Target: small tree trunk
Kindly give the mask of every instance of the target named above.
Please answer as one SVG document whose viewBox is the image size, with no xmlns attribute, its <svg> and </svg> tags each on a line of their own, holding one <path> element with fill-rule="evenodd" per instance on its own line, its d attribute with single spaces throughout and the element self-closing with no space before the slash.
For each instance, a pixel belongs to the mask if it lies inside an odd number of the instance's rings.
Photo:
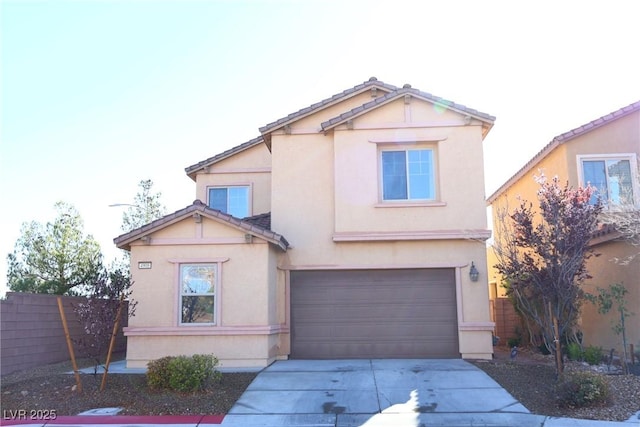
<svg viewBox="0 0 640 427">
<path fill-rule="evenodd" d="M 629 374 L 629 369 L 627 363 L 627 343 L 625 325 L 625 315 L 624 311 L 621 307 L 619 310 L 620 311 L 621 323 L 621 327 L 623 346 L 623 351 L 622 358 L 623 356 L 622 366 L 625 373 L 625 374 Z"/>
<path fill-rule="evenodd" d="M 69 332 L 66 318 L 63 306 L 61 297 L 57 297 L 57 302 L 65 335 L 69 353 L 71 359 L 78 392 L 81 393 L 82 391 L 82 382 L 80 378 L 78 367 L 76 361 L 72 343 Z"/>
<path fill-rule="evenodd" d="M 556 375 L 558 379 L 563 372 L 563 367 L 564 369 L 562 358 L 561 344 L 559 334 L 559 330 L 557 317 L 553 313 L 551 305 L 551 302 L 549 302 L 549 311 L 550 311 L 553 324 L 553 335 L 555 347 L 556 369 Z"/>
<path fill-rule="evenodd" d="M 120 321 L 123 306 L 124 298 L 124 293 L 120 298 L 117 312 L 116 317 L 114 324 L 109 346 L 105 365 L 105 369 L 102 380 L 101 384 L 100 391 L 103 391 L 106 385 L 106 383 L 110 361 L 115 343 L 116 338 Z"/>
</svg>

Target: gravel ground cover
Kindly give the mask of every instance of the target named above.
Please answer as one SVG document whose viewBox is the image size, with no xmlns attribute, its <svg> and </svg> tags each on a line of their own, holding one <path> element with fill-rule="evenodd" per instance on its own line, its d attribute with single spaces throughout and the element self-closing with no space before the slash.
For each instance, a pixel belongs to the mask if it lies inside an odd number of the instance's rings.
<svg viewBox="0 0 640 427">
<path fill-rule="evenodd" d="M 68 362 L 6 375 L 1 378 L 1 404 L 4 415 L 16 410 L 37 411 L 54 411 L 58 416 L 74 415 L 87 410 L 105 407 L 123 407 L 122 415 L 206 415 L 227 413 L 255 377 L 256 373 L 224 373 L 221 382 L 209 384 L 207 388 L 197 393 L 181 393 L 166 391 L 152 391 L 147 388 L 145 374 L 109 374 L 105 392 L 99 392 L 101 376 L 82 374 L 83 392 L 79 393 L 74 389 L 75 381 L 74 376 L 67 373 L 72 369 Z M 611 399 L 605 405 L 585 408 L 558 407 L 555 398 L 555 372 L 551 357 L 522 352 L 514 360 L 510 360 L 507 349 L 497 350 L 495 359 L 490 361 L 478 361 L 472 362 L 493 378 L 533 413 L 552 416 L 614 421 L 624 421 L 640 410 L 640 377 L 632 375 L 605 375 L 611 391 Z M 591 369 L 578 363 L 569 363 L 566 369 Z"/>
<path fill-rule="evenodd" d="M 497 349 L 494 360 L 488 361 L 478 361 L 472 362 L 488 374 L 533 413 L 551 416 L 610 421 L 625 421 L 640 410 L 640 377 L 635 375 L 608 375 L 606 367 L 595 368 L 578 362 L 567 362 L 565 370 L 600 370 L 609 385 L 610 399 L 606 404 L 580 408 L 560 407 L 556 401 L 555 378 L 555 367 L 553 357 L 522 351 L 516 356 L 515 360 L 510 360 L 509 349 Z"/>
<path fill-rule="evenodd" d="M 11 374 L 2 377 L 1 386 L 1 399 L 3 416 L 19 410 L 38 411 L 43 414 L 54 412 L 57 416 L 74 415 L 92 409 L 110 407 L 118 407 L 125 408 L 118 415 L 207 415 L 227 413 L 255 377 L 256 373 L 224 373 L 220 382 L 212 382 L 202 391 L 191 393 L 149 390 L 145 374 L 109 374 L 104 392 L 99 390 L 103 375 L 81 374 L 83 392 L 78 394 L 74 375 L 67 374 L 72 370 L 70 363 L 62 363 Z"/>
</svg>

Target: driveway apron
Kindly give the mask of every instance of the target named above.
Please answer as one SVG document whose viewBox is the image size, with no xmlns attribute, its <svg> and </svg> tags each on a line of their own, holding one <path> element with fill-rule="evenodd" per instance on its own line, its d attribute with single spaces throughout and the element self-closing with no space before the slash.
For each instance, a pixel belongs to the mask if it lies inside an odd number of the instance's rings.
<svg viewBox="0 0 640 427">
<path fill-rule="evenodd" d="M 480 369 L 460 359 L 444 360 L 414 359 L 406 360 L 382 359 L 364 360 L 302 360 L 278 361 L 262 371 L 250 385 L 222 422 L 226 426 L 340 426 L 375 426 L 466 425 L 529 425 L 529 411 Z"/>
</svg>

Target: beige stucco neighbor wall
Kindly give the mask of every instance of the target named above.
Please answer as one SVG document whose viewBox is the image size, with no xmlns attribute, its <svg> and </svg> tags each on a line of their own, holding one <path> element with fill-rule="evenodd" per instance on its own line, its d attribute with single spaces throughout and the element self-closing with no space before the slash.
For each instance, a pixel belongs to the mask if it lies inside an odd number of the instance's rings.
<svg viewBox="0 0 640 427">
<path fill-rule="evenodd" d="M 287 237 L 293 247 L 280 260 L 280 268 L 286 272 L 296 269 L 409 268 L 447 267 L 456 268 L 460 349 L 463 357 L 490 358 L 492 353 L 487 284 L 487 272 L 484 239 L 489 235 L 486 225 L 481 130 L 478 123 L 465 124 L 462 116 L 454 113 L 439 114 L 426 102 L 413 99 L 409 108 L 401 99 L 353 120 L 353 129 L 342 126 L 326 134 L 304 130 L 320 125 L 311 126 L 310 117 L 300 129 L 293 123 L 290 135 L 279 132 L 272 134 L 272 228 Z M 385 205 L 380 199 L 379 147 L 383 144 L 400 144 L 410 147 L 434 145 L 437 152 L 437 177 L 440 199 L 431 204 Z M 481 273 L 480 281 L 472 283 L 469 278 L 469 266 L 473 261 Z"/>
<path fill-rule="evenodd" d="M 578 155 L 625 154 L 634 153 L 640 162 L 640 113 L 634 113 L 616 120 L 558 145 L 514 182 L 496 199 L 491 204 L 494 225 L 500 221 L 498 211 L 507 207 L 510 212 L 519 204 L 518 198 L 532 202 L 535 211 L 539 209 L 536 194 L 539 186 L 533 178 L 543 172 L 547 178 L 558 176 L 562 185 L 567 181 L 571 187 L 583 186 L 578 171 Z M 640 302 L 640 266 L 637 261 L 630 266 L 622 266 L 611 261 L 615 258 L 622 259 L 639 251 L 625 242 L 609 242 L 593 247 L 600 256 L 587 262 L 587 270 L 593 278 L 586 282 L 584 288 L 588 292 L 595 291 L 595 286 L 606 287 L 613 283 L 623 282 L 629 291 L 628 304 L 632 311 L 639 312 Z M 619 338 L 611 332 L 611 315 L 604 316 L 597 314 L 597 310 L 590 303 L 584 303 L 580 328 L 584 334 L 585 344 L 600 346 L 606 349 L 614 348 L 621 349 Z M 632 316 L 628 330 L 629 342 L 640 346 L 640 315 Z M 500 287 L 501 277 L 493 267 L 495 263 L 495 257 L 490 247 L 487 252 L 490 281 L 497 282 L 498 297 L 505 293 Z M 497 227 L 493 226 L 496 231 L 495 239 L 499 239 Z"/>
<path fill-rule="evenodd" d="M 143 367 L 151 360 L 170 355 L 206 353 L 219 357 L 222 367 L 253 366 L 267 366 L 279 354 L 281 325 L 277 320 L 283 316 L 277 310 L 276 299 L 285 297 L 278 293 L 274 268 L 269 265 L 273 250 L 268 243 L 255 237 L 251 243 L 246 243 L 244 233 L 205 217 L 200 222 L 188 217 L 152 235 L 148 244 L 140 242 L 132 245 L 131 258 L 134 299 L 142 301 L 125 331 L 128 340 L 127 351 L 127 365 L 131 367 Z M 179 267 L 181 263 L 213 263 L 219 265 L 216 301 L 217 323 L 213 325 L 179 325 Z M 139 262 L 151 263 L 151 269 L 138 269 Z M 213 238 L 218 244 L 210 244 Z"/>
<path fill-rule="evenodd" d="M 587 264 L 587 268 L 592 278 L 585 282 L 583 289 L 588 293 L 597 294 L 597 287 L 606 289 L 613 283 L 622 283 L 628 291 L 626 298 L 626 309 L 636 314 L 626 319 L 626 335 L 629 344 L 634 344 L 636 348 L 640 348 L 640 259 L 636 259 L 627 265 L 617 264 L 616 259 L 623 260 L 631 253 L 640 252 L 640 248 L 634 247 L 623 241 L 611 241 L 593 247 L 601 256 L 591 258 Z M 589 345 L 601 346 L 607 351 L 614 348 L 617 355 L 621 354 L 622 346 L 622 336 L 613 333 L 612 326 L 619 321 L 619 315 L 614 312 L 615 306 L 609 314 L 603 315 L 598 313 L 596 306 L 590 303 L 585 303 L 582 310 L 581 329 L 584 335 L 584 344 Z"/>
</svg>

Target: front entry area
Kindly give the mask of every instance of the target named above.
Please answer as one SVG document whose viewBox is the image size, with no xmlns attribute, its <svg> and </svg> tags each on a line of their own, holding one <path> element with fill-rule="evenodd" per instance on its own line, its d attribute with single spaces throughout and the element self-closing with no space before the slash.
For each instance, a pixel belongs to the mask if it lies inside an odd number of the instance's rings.
<svg viewBox="0 0 640 427">
<path fill-rule="evenodd" d="M 451 268 L 436 269 L 336 270 L 290 271 L 291 318 L 291 359 L 402 358 L 459 358 L 455 271 Z"/>
</svg>

